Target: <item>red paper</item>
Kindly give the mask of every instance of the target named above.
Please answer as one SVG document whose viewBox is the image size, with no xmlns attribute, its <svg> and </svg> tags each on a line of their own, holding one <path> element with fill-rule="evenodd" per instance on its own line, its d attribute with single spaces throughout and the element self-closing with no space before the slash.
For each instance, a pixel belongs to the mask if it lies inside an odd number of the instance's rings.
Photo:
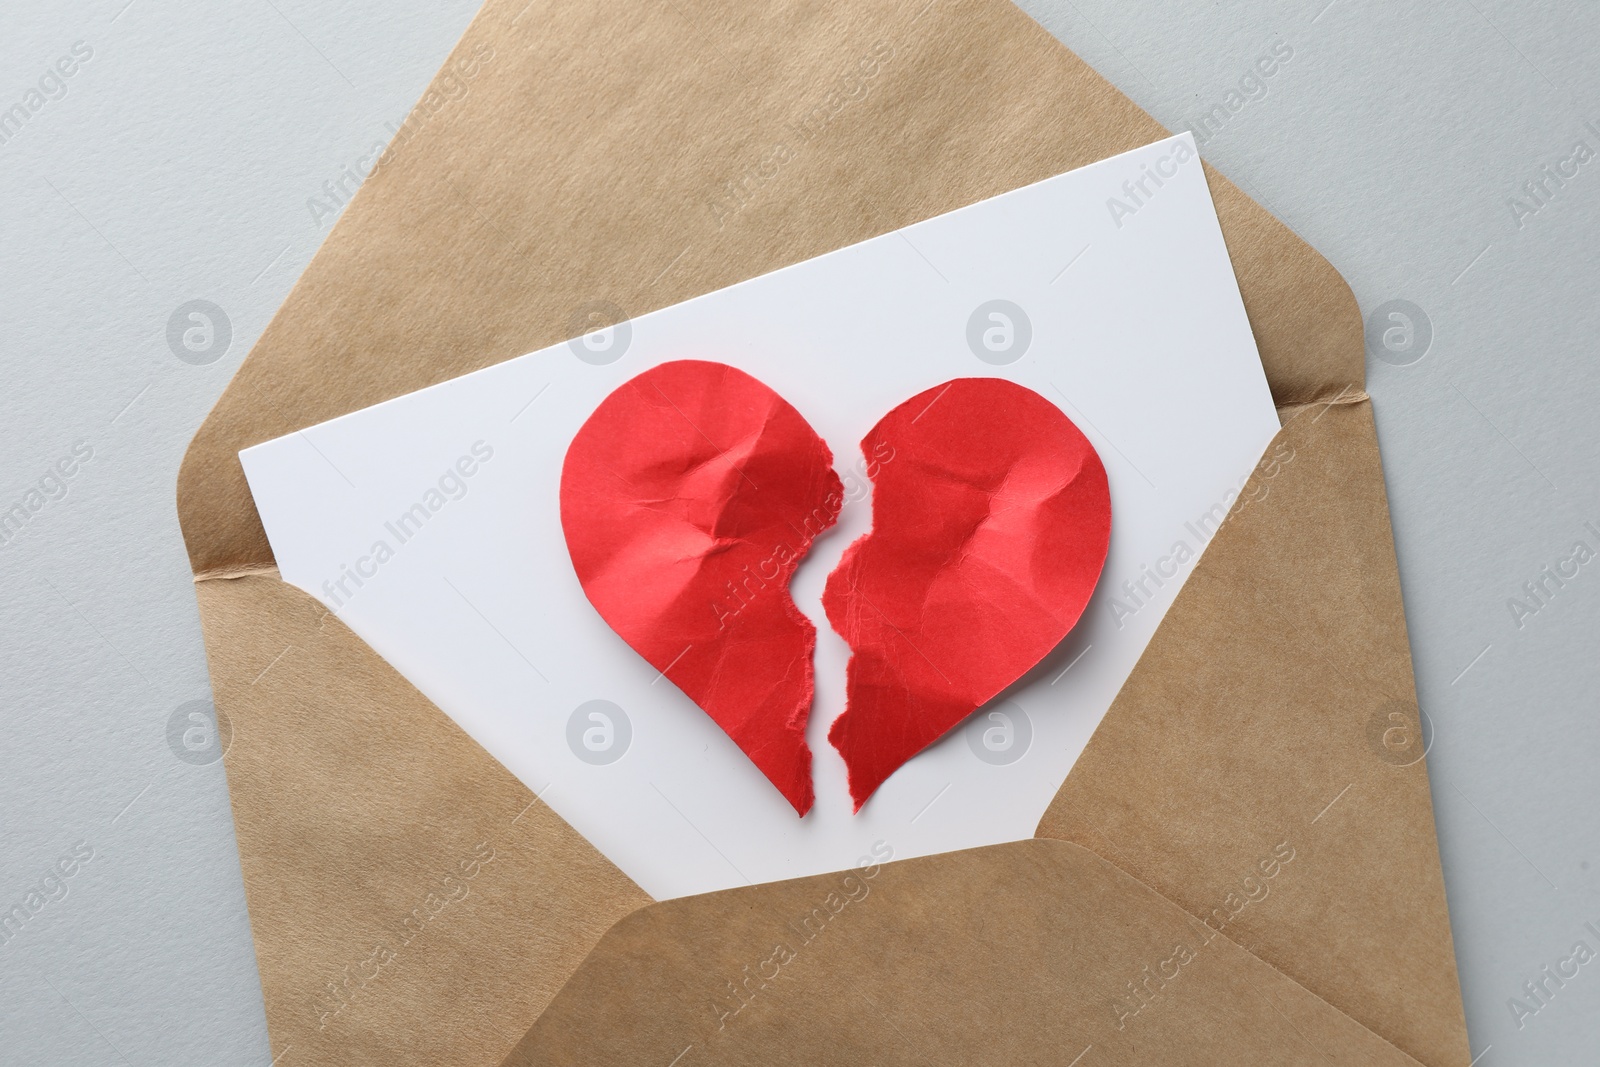
<svg viewBox="0 0 1600 1067">
<path fill-rule="evenodd" d="M 1029 670 L 1061 641 L 1079 618 L 1099 578 L 1109 545 L 1111 513 L 1107 475 L 1093 446 L 1056 406 L 1033 391 L 999 378 L 957 379 L 917 395 L 887 414 L 861 443 L 864 457 L 895 457 L 876 466 L 872 531 L 850 546 L 826 585 L 822 604 L 833 627 L 851 647 L 846 711 L 833 724 L 828 737 L 847 762 L 856 811 L 891 773 Z"/>
<path fill-rule="evenodd" d="M 814 799 L 805 729 L 812 703 L 815 628 L 789 597 L 789 580 L 816 536 L 836 522 L 843 488 L 832 468 L 832 452 L 795 409 L 759 380 L 723 364 L 682 360 L 658 366 L 628 381 L 605 399 L 577 433 L 564 460 L 560 496 L 562 526 L 576 572 L 591 603 L 614 630 L 719 724 L 803 816 Z"/>
</svg>

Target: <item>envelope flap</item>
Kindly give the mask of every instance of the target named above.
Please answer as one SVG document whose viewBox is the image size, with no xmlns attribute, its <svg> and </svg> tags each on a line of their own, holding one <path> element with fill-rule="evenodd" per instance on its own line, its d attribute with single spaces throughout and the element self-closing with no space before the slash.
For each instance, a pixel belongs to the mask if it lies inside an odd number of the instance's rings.
<svg viewBox="0 0 1600 1067">
<path fill-rule="evenodd" d="M 883 841 L 857 870 L 655 904 L 631 915 L 608 932 L 501 1067 L 607 1063 L 708 1064 L 929 1063 L 1130 1065 L 1155 1063 L 1412 1065 L 1409 1057 L 1094 854 L 1063 842 L 1035 840 L 882 865 Z"/>
<path fill-rule="evenodd" d="M 244 447 L 574 336 L 587 328 L 583 311 L 599 304 L 641 314 L 1158 139 L 1166 132 L 1012 4 L 967 0 L 880 4 L 748 5 L 716 0 L 633 7 L 489 0 L 197 433 L 179 475 L 179 514 L 196 574 L 224 574 L 268 566 L 272 557 L 236 456 Z M 1274 394 L 1281 404 L 1329 395 L 1362 378 L 1359 326 L 1348 289 L 1324 260 L 1235 187 L 1212 174 L 1213 192 Z"/>
<path fill-rule="evenodd" d="M 1039 826 L 1038 833 L 1088 846 L 1418 1059 L 1436 1067 L 1467 1064 L 1468 1050 L 1397 572 L 1371 405 L 1359 392 L 1331 402 L 1284 410 L 1285 426 L 1231 510 L 1225 500 L 1175 536 L 1204 554 Z M 1138 611 L 1138 582 L 1118 590 L 1119 603 Z"/>
<path fill-rule="evenodd" d="M 511 1047 L 606 929 L 621 916 L 649 901 L 645 894 L 320 604 L 271 573 L 198 583 L 198 599 L 219 716 L 232 736 L 224 760 L 273 1053 L 285 1064 L 492 1063 Z"/>
</svg>

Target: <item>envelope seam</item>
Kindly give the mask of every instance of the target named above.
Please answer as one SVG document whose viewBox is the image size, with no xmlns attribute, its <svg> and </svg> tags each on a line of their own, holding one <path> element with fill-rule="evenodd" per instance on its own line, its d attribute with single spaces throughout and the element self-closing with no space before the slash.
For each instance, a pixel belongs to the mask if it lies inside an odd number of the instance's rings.
<svg viewBox="0 0 1600 1067">
<path fill-rule="evenodd" d="M 193 579 L 195 583 L 208 580 L 227 580 L 262 575 L 278 576 L 279 570 L 275 564 L 258 564 L 245 566 L 212 568 L 194 574 Z"/>
<path fill-rule="evenodd" d="M 1348 386 L 1339 393 L 1328 399 L 1320 398 L 1304 401 L 1297 401 L 1280 404 L 1276 408 L 1281 420 L 1286 422 L 1311 408 L 1325 408 L 1337 405 L 1346 406 L 1369 402 L 1371 398 L 1368 393 L 1360 389 L 1353 390 Z"/>
</svg>

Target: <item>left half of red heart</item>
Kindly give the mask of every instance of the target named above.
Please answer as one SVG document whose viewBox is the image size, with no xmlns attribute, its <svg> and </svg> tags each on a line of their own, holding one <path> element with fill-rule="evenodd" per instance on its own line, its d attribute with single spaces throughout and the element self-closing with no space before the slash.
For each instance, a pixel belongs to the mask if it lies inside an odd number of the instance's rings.
<svg viewBox="0 0 1600 1067">
<path fill-rule="evenodd" d="M 621 638 L 710 715 L 803 816 L 812 806 L 811 755 L 804 736 L 813 700 L 814 626 L 792 601 L 788 582 L 816 537 L 835 523 L 843 499 L 829 447 L 794 408 L 764 383 L 726 364 L 677 360 L 643 372 L 612 392 L 581 427 L 567 450 L 561 478 L 560 508 L 563 531 L 576 573 L 591 604 Z"/>
</svg>

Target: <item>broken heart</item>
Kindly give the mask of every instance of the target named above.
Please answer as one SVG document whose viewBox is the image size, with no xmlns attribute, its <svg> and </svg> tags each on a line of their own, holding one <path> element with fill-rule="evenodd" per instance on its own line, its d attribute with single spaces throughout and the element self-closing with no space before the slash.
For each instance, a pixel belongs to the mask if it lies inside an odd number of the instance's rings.
<svg viewBox="0 0 1600 1067">
<path fill-rule="evenodd" d="M 580 428 L 565 457 L 560 496 L 562 525 L 577 575 L 592 605 L 618 634 L 716 721 L 803 816 L 814 799 L 805 731 L 813 696 L 814 627 L 789 597 L 789 580 L 816 537 L 835 523 L 843 498 L 831 451 L 797 411 L 763 383 L 724 364 L 683 360 L 649 369 L 612 392 Z M 1110 542 L 1110 498 L 1105 471 L 1092 445 L 1057 407 L 1031 390 L 1000 378 L 957 379 L 913 397 L 887 414 L 861 443 L 864 457 L 895 455 L 894 464 L 868 467 L 874 480 L 873 530 L 850 546 L 827 582 L 822 603 L 832 626 L 851 647 L 846 708 L 828 735 L 845 760 L 856 811 L 891 773 L 1037 664 L 1075 625 L 1096 585 Z"/>
</svg>

